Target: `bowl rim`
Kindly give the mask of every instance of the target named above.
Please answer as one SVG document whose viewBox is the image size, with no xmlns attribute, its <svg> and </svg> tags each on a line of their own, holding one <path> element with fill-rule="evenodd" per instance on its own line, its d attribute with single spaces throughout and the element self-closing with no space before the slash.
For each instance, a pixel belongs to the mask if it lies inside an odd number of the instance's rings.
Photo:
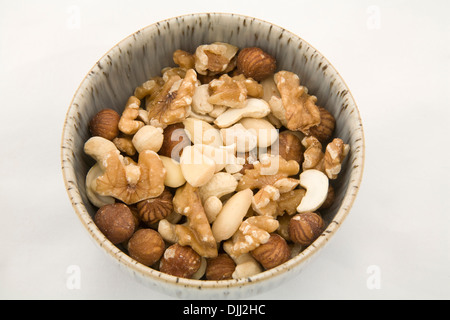
<svg viewBox="0 0 450 320">
<path fill-rule="evenodd" d="M 113 258 L 144 278 L 150 278 L 155 281 L 173 285 L 177 287 L 181 286 L 194 289 L 202 290 L 206 289 L 229 290 L 233 288 L 239 288 L 245 285 L 253 285 L 271 279 L 277 278 L 310 260 L 313 255 L 326 245 L 339 228 L 347 216 L 355 201 L 362 181 L 365 162 L 365 141 L 364 130 L 360 113 L 354 97 L 344 79 L 337 70 L 323 54 L 308 42 L 296 34 L 276 24 L 262 19 L 241 14 L 218 12 L 205 12 L 201 13 L 192 13 L 180 15 L 158 21 L 143 27 L 122 39 L 101 56 L 86 74 L 78 86 L 72 98 L 65 116 L 60 148 L 62 174 L 67 194 L 74 210 L 83 225 L 97 245 L 101 247 Z M 310 245 L 296 256 L 281 265 L 246 278 L 226 280 L 201 280 L 181 278 L 164 273 L 141 264 L 133 259 L 115 245 L 111 243 L 95 225 L 92 218 L 84 205 L 75 182 L 71 179 L 74 175 L 73 166 L 67 166 L 65 162 L 65 154 L 72 149 L 65 145 L 66 137 L 73 128 L 68 126 L 74 102 L 86 80 L 96 66 L 115 48 L 129 40 L 135 35 L 147 29 L 153 28 L 160 24 L 167 23 L 177 19 L 201 17 L 202 16 L 234 17 L 253 20 L 277 28 L 282 32 L 302 41 L 309 47 L 317 52 L 323 60 L 327 62 L 329 68 L 340 81 L 347 91 L 349 98 L 353 103 L 361 139 L 359 153 L 356 164 L 353 164 L 351 177 L 356 176 L 350 181 L 340 207 L 333 219 L 319 237 Z"/>
</svg>

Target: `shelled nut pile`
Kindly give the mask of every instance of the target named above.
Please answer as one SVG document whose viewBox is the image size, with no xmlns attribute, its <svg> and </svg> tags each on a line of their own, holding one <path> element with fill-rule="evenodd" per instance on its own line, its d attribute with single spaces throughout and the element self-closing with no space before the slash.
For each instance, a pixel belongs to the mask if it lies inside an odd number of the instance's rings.
<svg viewBox="0 0 450 320">
<path fill-rule="evenodd" d="M 270 54 L 257 47 L 239 48 L 228 43 L 217 42 L 198 46 L 193 54 L 179 49 L 172 54 L 176 67 L 162 68 L 161 75 L 153 77 L 136 88 L 120 114 L 112 109 L 103 109 L 90 120 L 89 127 L 91 137 L 85 142 L 84 152 L 96 161 L 86 176 L 86 192 L 91 203 L 99 209 L 94 218 L 96 225 L 112 243 L 119 245 L 135 260 L 147 266 L 178 277 L 208 280 L 240 279 L 276 267 L 295 256 L 317 239 L 326 227 L 320 213 L 333 204 L 334 190 L 330 182 L 337 178 L 350 147 L 339 138 L 334 138 L 335 120 L 331 113 L 316 104 L 317 100 L 300 82 L 298 75 L 286 70 L 277 71 L 277 62 Z"/>
</svg>

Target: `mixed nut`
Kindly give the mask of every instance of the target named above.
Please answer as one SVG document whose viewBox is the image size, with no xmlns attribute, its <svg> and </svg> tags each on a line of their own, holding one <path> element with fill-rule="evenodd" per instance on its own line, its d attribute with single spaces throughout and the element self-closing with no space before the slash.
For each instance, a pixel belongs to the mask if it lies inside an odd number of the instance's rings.
<svg viewBox="0 0 450 320">
<path fill-rule="evenodd" d="M 111 242 L 122 247 L 133 259 L 147 266 L 178 277 L 208 280 L 236 279 L 250 276 L 275 267 L 291 259 L 318 238 L 326 227 L 320 212 L 333 204 L 334 190 L 330 182 L 337 178 L 350 147 L 339 138 L 333 138 L 335 119 L 325 108 L 316 105 L 317 99 L 301 84 L 298 75 L 286 70 L 278 71 L 276 59 L 260 48 L 252 47 L 240 49 L 228 43 L 217 42 L 196 47 L 194 54 L 179 49 L 173 53 L 173 60 L 177 67 L 165 67 L 160 74 L 139 85 L 129 98 L 121 114 L 111 109 L 100 110 L 91 120 L 89 126 L 91 137 L 85 142 L 84 152 L 96 161 L 86 176 L 86 192 L 91 203 L 98 208 L 93 221 Z"/>
</svg>

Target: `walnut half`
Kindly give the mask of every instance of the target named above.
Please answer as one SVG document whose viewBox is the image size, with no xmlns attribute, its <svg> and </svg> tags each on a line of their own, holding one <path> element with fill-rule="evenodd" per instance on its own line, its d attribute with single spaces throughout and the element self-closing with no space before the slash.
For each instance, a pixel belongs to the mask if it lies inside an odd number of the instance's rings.
<svg viewBox="0 0 450 320">
<path fill-rule="evenodd" d="M 275 82 L 281 96 L 282 105 L 284 109 L 284 120 L 288 129 L 295 131 L 300 131 L 305 134 L 309 134 L 309 129 L 319 124 L 321 120 L 319 107 L 315 105 L 318 99 L 314 96 L 308 94 L 306 87 L 300 85 L 299 77 L 294 73 L 287 71 L 280 71 L 274 75 Z"/>
<path fill-rule="evenodd" d="M 178 75 L 170 75 L 154 99 L 150 101 L 147 105 L 148 116 L 149 120 L 152 125 L 164 128 L 171 124 L 183 121 L 188 115 L 197 83 L 197 74 L 193 69 L 189 69 L 183 79 Z"/>
</svg>

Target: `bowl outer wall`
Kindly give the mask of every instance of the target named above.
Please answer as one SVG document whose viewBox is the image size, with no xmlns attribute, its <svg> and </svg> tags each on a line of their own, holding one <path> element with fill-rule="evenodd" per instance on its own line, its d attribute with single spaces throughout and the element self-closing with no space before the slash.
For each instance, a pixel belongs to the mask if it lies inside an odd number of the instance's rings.
<svg viewBox="0 0 450 320">
<path fill-rule="evenodd" d="M 241 298 L 262 292 L 297 274 L 313 255 L 323 248 L 345 219 L 356 197 L 362 178 L 364 163 L 365 144 L 361 118 L 353 97 L 341 76 L 323 55 L 304 40 L 279 26 L 254 18 L 235 14 L 207 13 L 181 16 L 155 23 L 138 31 L 121 41 L 103 56 L 93 67 L 81 83 L 72 100 L 65 119 L 61 148 L 61 156 L 63 176 L 68 194 L 76 213 L 96 244 L 101 247 L 130 274 L 141 282 L 164 293 L 181 298 Z M 317 240 L 296 257 L 278 267 L 248 278 L 222 281 L 206 281 L 177 278 L 146 267 L 136 262 L 105 238 L 91 219 L 96 211 L 87 198 L 84 184 L 86 173 L 95 162 L 83 152 L 83 144 L 89 137 L 88 123 L 91 117 L 104 108 L 112 108 L 121 113 L 125 103 L 136 87 L 153 76 L 159 75 L 162 67 L 173 66 L 172 53 L 179 48 L 193 53 L 197 46 L 216 41 L 228 42 L 239 47 L 259 46 L 277 58 L 278 70 L 288 70 L 298 74 L 302 84 L 308 87 L 309 92 L 318 97 L 318 104 L 331 112 L 336 118 L 336 135 L 350 145 L 350 152 L 342 166 L 342 170 L 336 184 L 336 202 L 323 216 L 328 227 Z"/>
</svg>

